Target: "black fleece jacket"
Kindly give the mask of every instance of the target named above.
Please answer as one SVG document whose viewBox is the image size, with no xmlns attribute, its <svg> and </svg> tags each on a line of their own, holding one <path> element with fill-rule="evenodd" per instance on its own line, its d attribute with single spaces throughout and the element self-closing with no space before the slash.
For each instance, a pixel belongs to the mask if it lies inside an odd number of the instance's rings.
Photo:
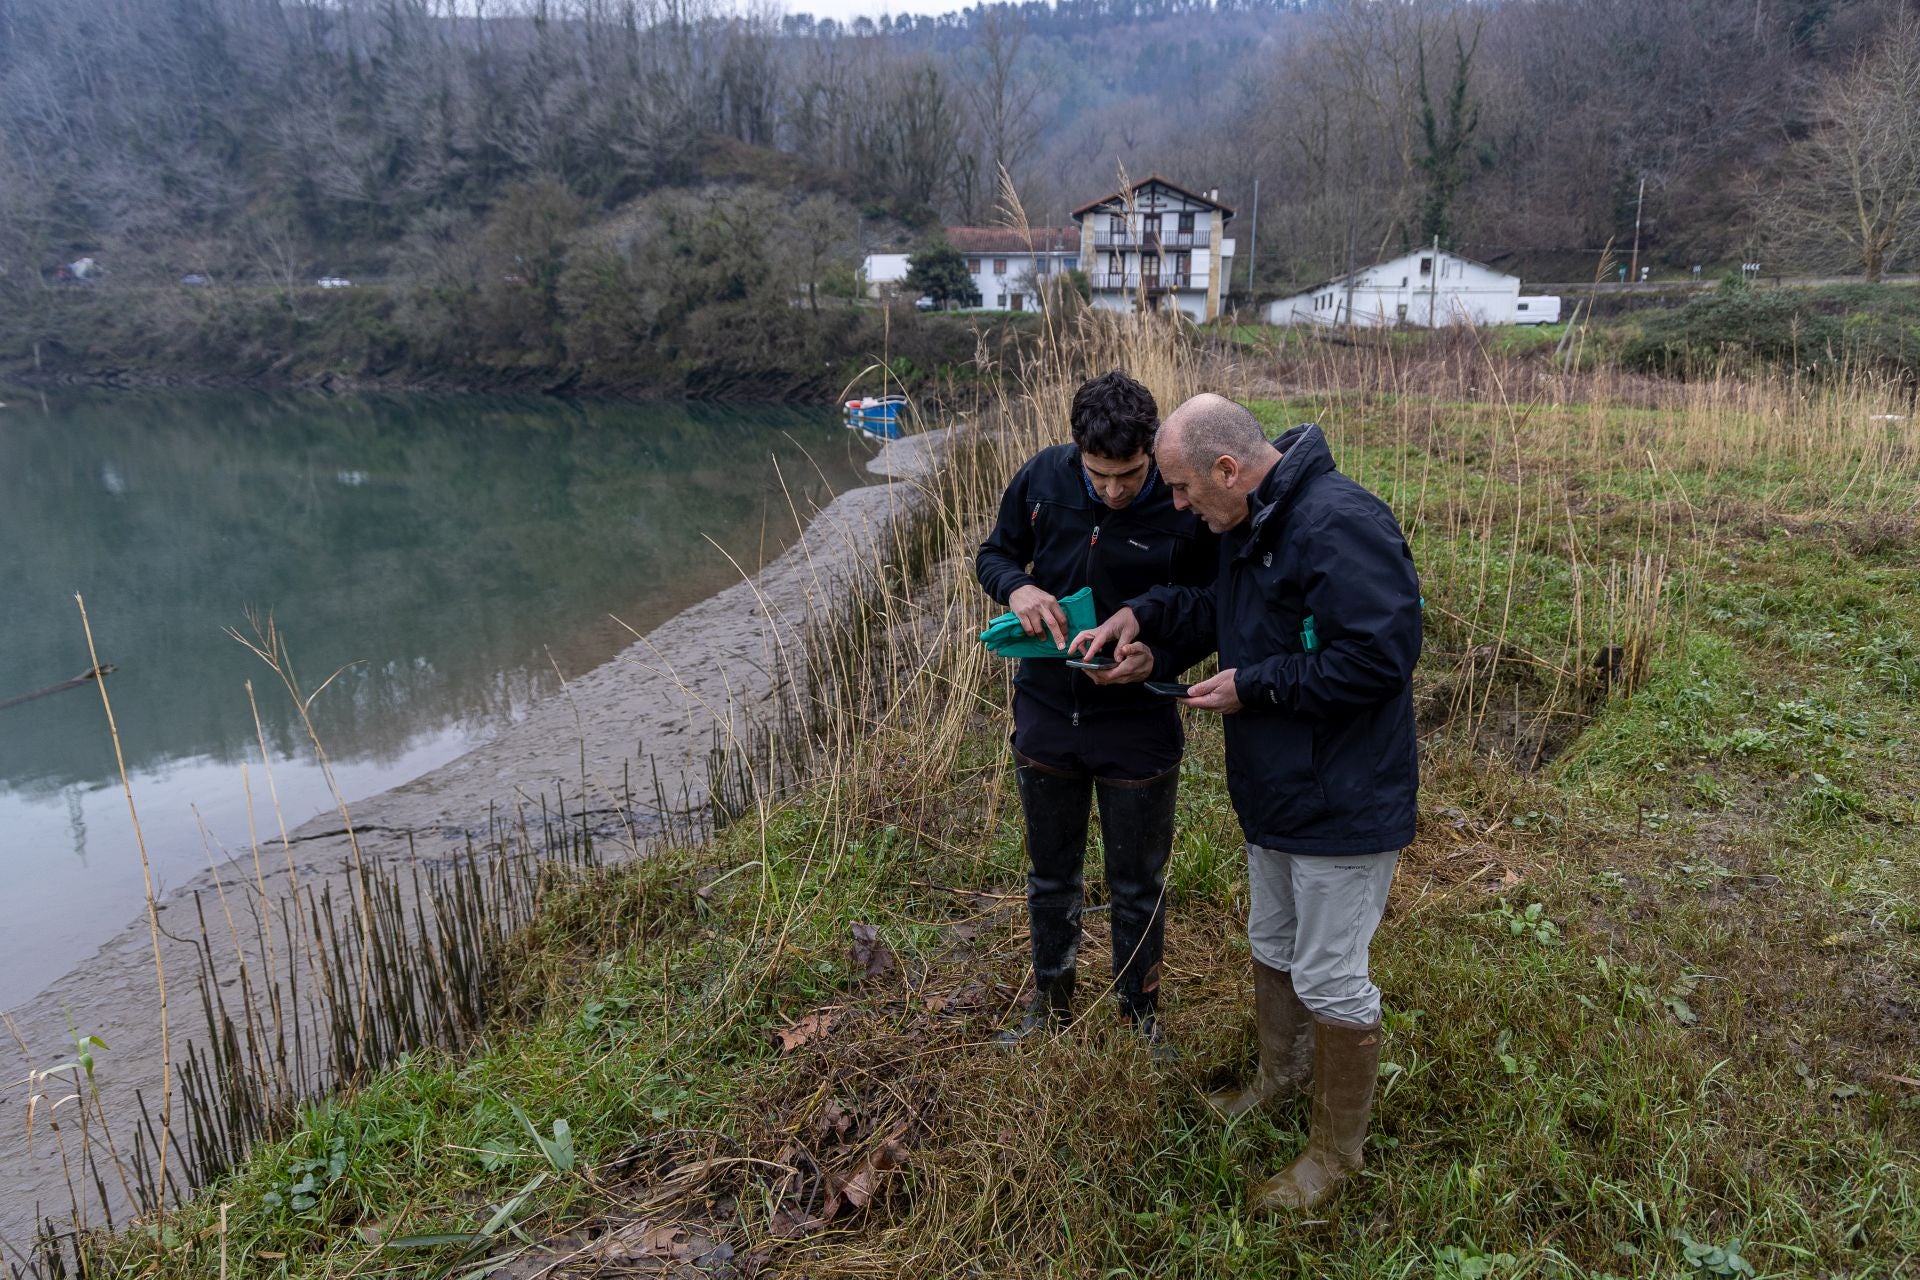
<svg viewBox="0 0 1920 1280">
<path fill-rule="evenodd" d="M 1155 474 L 1150 487 L 1125 508 L 1113 509 L 1090 493 L 1077 447 L 1067 443 L 1042 450 L 1019 470 L 1003 496 L 997 523 L 976 554 L 976 576 L 991 598 L 1004 605 L 1020 586 L 1033 584 L 1059 598 L 1091 585 L 1098 618 L 1103 620 L 1131 597 L 1158 585 L 1196 586 L 1213 580 L 1218 540 L 1193 514 L 1174 510 L 1168 485 Z M 1068 717 L 1084 718 L 1165 706 L 1167 701 L 1135 685 L 1100 686 L 1059 659 L 1022 660 L 1015 686 L 1036 701 Z M 1211 635 L 1156 647 L 1155 679 L 1172 679 L 1214 650 Z"/>
</svg>

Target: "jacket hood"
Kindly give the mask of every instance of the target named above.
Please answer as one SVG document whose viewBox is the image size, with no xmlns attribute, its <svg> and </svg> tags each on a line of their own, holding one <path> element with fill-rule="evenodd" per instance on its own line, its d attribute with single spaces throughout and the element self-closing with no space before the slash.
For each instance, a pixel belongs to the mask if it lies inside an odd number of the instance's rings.
<svg viewBox="0 0 1920 1280">
<path fill-rule="evenodd" d="M 1250 547 L 1259 542 L 1266 527 L 1280 511 L 1287 507 L 1309 480 L 1336 468 L 1330 450 L 1319 425 L 1310 423 L 1291 428 L 1274 441 L 1274 448 L 1282 455 L 1279 463 L 1271 469 L 1248 499 L 1251 515 L 1246 546 Z"/>
</svg>

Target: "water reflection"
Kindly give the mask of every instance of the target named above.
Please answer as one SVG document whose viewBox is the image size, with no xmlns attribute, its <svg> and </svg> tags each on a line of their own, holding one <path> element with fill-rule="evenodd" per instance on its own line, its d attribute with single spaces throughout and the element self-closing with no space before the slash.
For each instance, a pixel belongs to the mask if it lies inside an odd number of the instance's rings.
<svg viewBox="0 0 1920 1280">
<path fill-rule="evenodd" d="M 313 720 L 351 795 L 367 795 L 438 765 L 523 712 L 533 699 L 632 640 L 610 613 L 642 631 L 738 577 L 789 542 L 799 513 L 864 480 L 865 450 L 824 413 L 466 398 L 307 398 L 201 393 L 75 395 L 0 415 L 0 700 L 66 680 L 90 665 L 73 594 L 84 593 L 102 659 L 119 667 L 109 688 L 156 870 L 175 885 L 206 866 L 201 827 L 232 849 L 247 842 L 239 763 L 249 760 L 260 823 L 273 829 L 244 682 L 254 680 L 283 813 L 291 825 L 330 806 L 288 699 L 259 660 L 222 633 L 255 611 L 273 614 L 308 690 L 345 667 L 313 706 Z M 97 691 L 88 685 L 0 712 L 0 861 L 11 887 L 0 899 L 0 1009 L 28 996 L 136 915 L 141 899 L 131 831 Z"/>
</svg>

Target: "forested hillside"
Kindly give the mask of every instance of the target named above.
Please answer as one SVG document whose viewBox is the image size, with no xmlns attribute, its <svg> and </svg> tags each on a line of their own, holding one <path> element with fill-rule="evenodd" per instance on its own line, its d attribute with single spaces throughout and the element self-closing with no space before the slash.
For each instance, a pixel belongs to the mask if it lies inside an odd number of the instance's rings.
<svg viewBox="0 0 1920 1280">
<path fill-rule="evenodd" d="M 826 199 L 785 234 L 826 243 L 803 263 L 782 254 L 775 275 L 812 272 L 938 223 L 994 220 L 999 168 L 1010 171 L 1036 223 L 1113 189 L 1118 169 L 1214 188 L 1238 209 L 1243 289 L 1255 182 L 1261 182 L 1257 285 L 1266 291 L 1433 235 L 1471 255 L 1546 276 L 1585 278 L 1610 238 L 1627 243 L 1644 181 L 1643 260 L 1677 266 L 1731 262 L 1765 249 L 1776 261 L 1855 270 L 1845 232 L 1804 225 L 1769 241 L 1760 200 L 1805 166 L 1806 141 L 1835 126 L 1852 69 L 1902 34 L 1894 0 L 1078 0 L 979 7 L 938 18 L 830 21 L 677 0 L 0 0 L 0 289 L 37 284 L 57 263 L 91 255 L 122 280 L 176 281 L 183 273 L 292 282 L 324 270 L 437 281 L 470 293 L 517 275 L 526 244 L 489 221 L 515 194 L 562 238 L 653 192 L 718 183 L 766 187 L 787 210 L 810 193 Z M 627 221 L 645 240 L 666 214 Z"/>
</svg>

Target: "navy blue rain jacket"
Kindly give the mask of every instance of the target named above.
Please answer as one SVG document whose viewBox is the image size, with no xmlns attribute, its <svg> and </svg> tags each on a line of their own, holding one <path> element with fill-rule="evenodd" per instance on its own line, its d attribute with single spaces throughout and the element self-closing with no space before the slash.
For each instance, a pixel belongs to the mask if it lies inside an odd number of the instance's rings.
<svg viewBox="0 0 1920 1280">
<path fill-rule="evenodd" d="M 1034 583 L 1057 598 L 1091 586 L 1098 619 L 1104 620 L 1132 596 L 1158 585 L 1200 585 L 1212 579 L 1217 538 L 1190 512 L 1175 511 L 1166 482 L 1158 478 L 1127 507 L 1113 510 L 1089 491 L 1077 446 L 1066 444 L 1043 449 L 1023 466 L 1005 490 L 996 524 L 976 553 L 976 574 L 985 591 L 1003 606 L 1018 587 Z M 1059 659 L 1023 659 L 1014 680 L 1021 693 L 1078 724 L 1081 717 L 1165 709 L 1167 701 L 1136 684 L 1100 686 Z M 1196 645 L 1156 647 L 1156 666 L 1151 678 L 1171 680 L 1214 649 L 1209 634 Z"/>
<path fill-rule="evenodd" d="M 1156 588 L 1130 601 L 1149 643 L 1181 646 L 1217 636 L 1220 667 L 1234 669 L 1242 710 L 1224 718 L 1229 791 L 1248 842 L 1296 854 L 1365 854 L 1402 849 L 1415 834 L 1418 765 L 1411 678 L 1422 644 L 1420 583 L 1404 535 L 1386 503 L 1337 470 L 1321 429 L 1309 425 L 1288 430 L 1275 444 L 1283 455 L 1249 499 L 1250 518 L 1222 537 L 1217 578 L 1211 588 Z M 1319 647 L 1310 653 L 1302 633 L 1310 616 Z"/>
</svg>

